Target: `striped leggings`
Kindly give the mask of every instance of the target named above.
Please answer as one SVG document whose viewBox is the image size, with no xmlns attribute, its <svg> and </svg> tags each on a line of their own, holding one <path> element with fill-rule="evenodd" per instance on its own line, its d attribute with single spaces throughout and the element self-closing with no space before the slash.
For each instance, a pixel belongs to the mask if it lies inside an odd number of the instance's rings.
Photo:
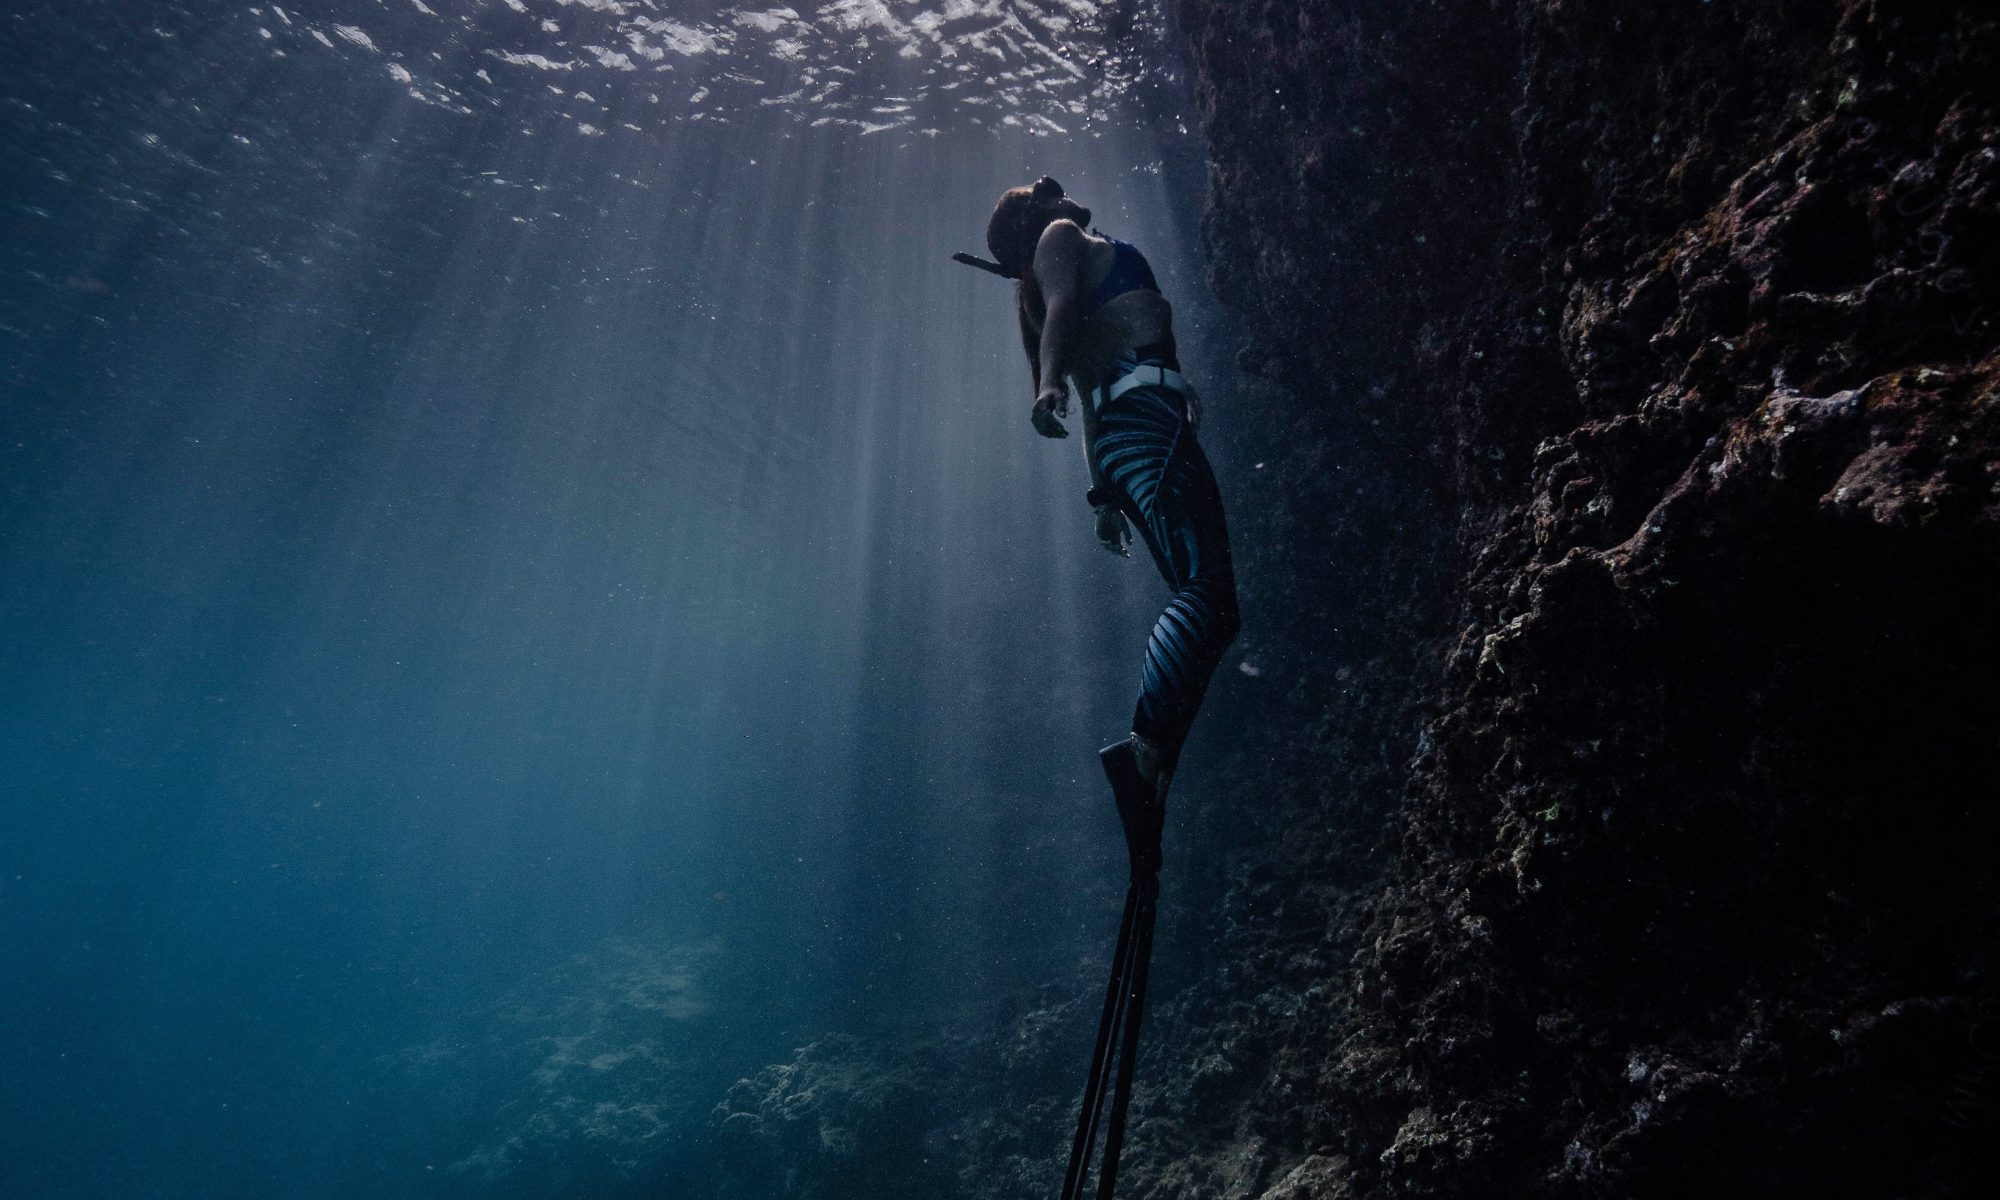
<svg viewBox="0 0 2000 1200">
<path fill-rule="evenodd" d="M 1143 386 L 1129 390 L 1099 411 L 1093 452 L 1100 472 L 1120 509 L 1139 532 L 1174 595 L 1152 629 L 1146 650 L 1132 730 L 1162 750 L 1170 764 L 1185 740 L 1215 667 L 1239 630 L 1237 595 L 1220 492 L 1178 392 L 1163 387 Z"/>
</svg>

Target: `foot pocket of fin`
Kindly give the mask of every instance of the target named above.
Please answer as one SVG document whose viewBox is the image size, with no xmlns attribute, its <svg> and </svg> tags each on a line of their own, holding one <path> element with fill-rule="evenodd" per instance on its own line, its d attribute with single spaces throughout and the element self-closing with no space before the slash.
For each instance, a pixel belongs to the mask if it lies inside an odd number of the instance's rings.
<svg viewBox="0 0 2000 1200">
<path fill-rule="evenodd" d="M 1136 880 L 1157 876 L 1162 862 L 1162 837 L 1164 821 L 1164 788 L 1148 782 L 1138 768 L 1135 750 L 1129 737 L 1100 750 L 1100 762 L 1112 788 L 1115 802 L 1124 830 L 1131 862 L 1132 877 Z"/>
</svg>

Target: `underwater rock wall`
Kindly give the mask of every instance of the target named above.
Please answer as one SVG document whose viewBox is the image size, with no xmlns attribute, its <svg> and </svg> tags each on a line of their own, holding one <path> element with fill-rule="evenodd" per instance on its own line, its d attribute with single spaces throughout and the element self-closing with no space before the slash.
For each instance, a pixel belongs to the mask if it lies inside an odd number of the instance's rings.
<svg viewBox="0 0 2000 1200">
<path fill-rule="evenodd" d="M 1217 289 L 1253 330 L 1238 365 L 1271 382 L 1268 419 L 1243 435 L 1264 465 L 1229 496 L 1245 558 L 1246 653 L 1282 696 L 1302 749 L 1260 733 L 1213 807 L 1281 834 L 1269 861 L 1236 871 L 1215 911 L 1264 914 L 1219 934 L 1207 976 L 1159 1002 L 1122 1190 L 1135 1197 L 1956 1195 L 1985 1173 L 1996 1122 L 1994 783 L 2000 696 L 2000 28 L 1969 6 L 1798 2 L 1602 5 L 1556 0 L 1185 0 L 1212 160 L 1207 235 Z"/>
</svg>

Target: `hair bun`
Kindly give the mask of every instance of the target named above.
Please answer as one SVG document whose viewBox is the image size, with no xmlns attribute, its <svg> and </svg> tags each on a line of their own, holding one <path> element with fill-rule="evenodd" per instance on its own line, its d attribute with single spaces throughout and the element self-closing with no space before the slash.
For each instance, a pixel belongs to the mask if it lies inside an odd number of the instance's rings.
<svg viewBox="0 0 2000 1200">
<path fill-rule="evenodd" d="M 1051 177 L 1043 176 L 1032 186 L 1032 196 L 1038 201 L 1046 202 L 1064 198 L 1064 192 L 1062 186 Z"/>
</svg>

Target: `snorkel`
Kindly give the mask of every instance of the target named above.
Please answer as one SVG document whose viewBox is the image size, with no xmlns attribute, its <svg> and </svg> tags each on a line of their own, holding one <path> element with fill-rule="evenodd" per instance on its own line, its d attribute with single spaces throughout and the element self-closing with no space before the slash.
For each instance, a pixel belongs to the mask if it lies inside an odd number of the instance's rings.
<svg viewBox="0 0 2000 1200">
<path fill-rule="evenodd" d="M 1018 279 L 1018 274 L 1010 272 L 998 263 L 966 252 L 954 252 L 951 257 L 954 261 L 983 270 L 1006 279 Z"/>
</svg>

